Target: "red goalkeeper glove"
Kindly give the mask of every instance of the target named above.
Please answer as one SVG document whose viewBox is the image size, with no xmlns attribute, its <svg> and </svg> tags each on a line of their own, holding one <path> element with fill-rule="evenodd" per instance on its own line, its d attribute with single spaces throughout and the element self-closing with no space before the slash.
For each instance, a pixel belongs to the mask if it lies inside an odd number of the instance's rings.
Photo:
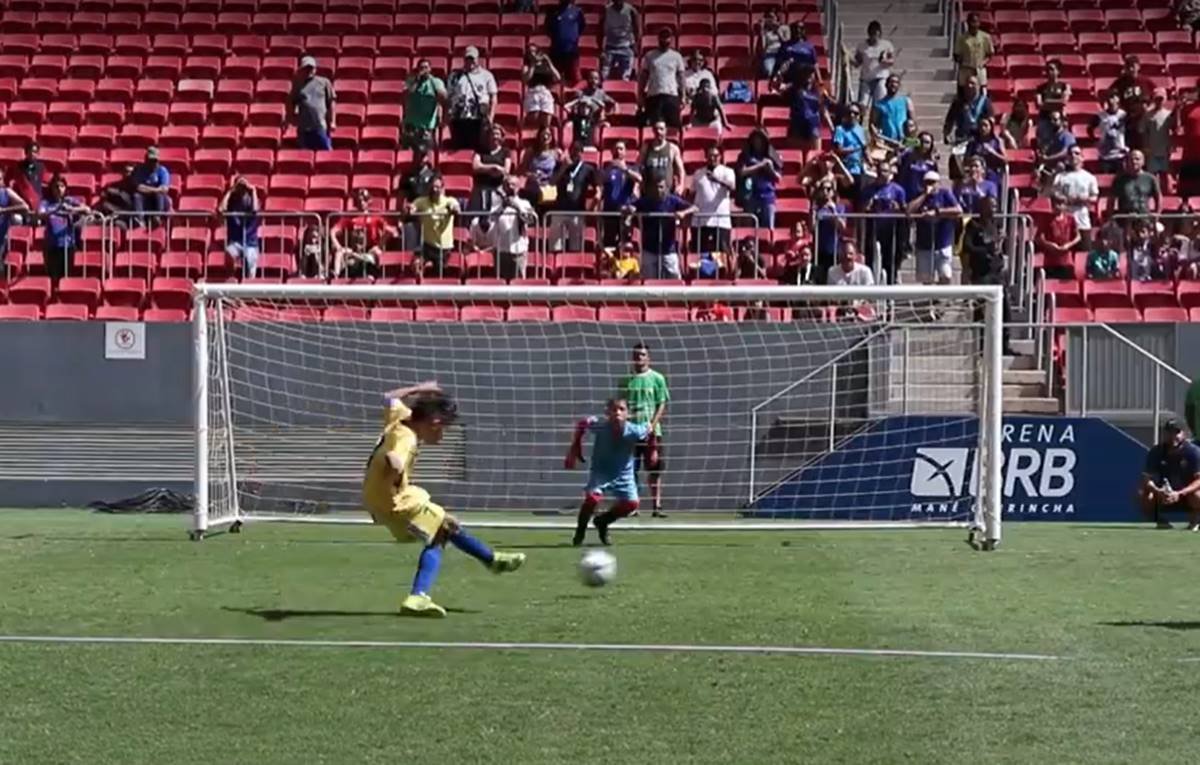
<svg viewBox="0 0 1200 765">
<path fill-rule="evenodd" d="M 587 420 L 581 420 L 576 426 L 573 438 L 567 454 L 564 460 L 564 467 L 569 470 L 574 469 L 577 464 L 586 462 L 583 454 L 582 443 L 583 436 L 586 431 L 587 425 Z"/>
</svg>

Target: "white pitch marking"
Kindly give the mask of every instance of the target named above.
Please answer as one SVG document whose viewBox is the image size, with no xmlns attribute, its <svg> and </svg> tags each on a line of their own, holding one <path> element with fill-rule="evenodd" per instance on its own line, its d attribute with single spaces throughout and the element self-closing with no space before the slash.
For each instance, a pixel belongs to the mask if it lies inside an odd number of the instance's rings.
<svg viewBox="0 0 1200 765">
<path fill-rule="evenodd" d="M 203 637 L 195 638 L 82 636 L 0 635 L 0 643 L 177 645 L 283 647 L 298 648 L 337 648 L 432 649 L 566 651 L 757 654 L 782 655 L 958 659 L 1018 661 L 1046 661 L 1069 660 L 1068 656 L 1021 653 L 887 649 L 873 649 L 797 646 L 585 643 L 413 641 L 272 639 Z"/>
</svg>

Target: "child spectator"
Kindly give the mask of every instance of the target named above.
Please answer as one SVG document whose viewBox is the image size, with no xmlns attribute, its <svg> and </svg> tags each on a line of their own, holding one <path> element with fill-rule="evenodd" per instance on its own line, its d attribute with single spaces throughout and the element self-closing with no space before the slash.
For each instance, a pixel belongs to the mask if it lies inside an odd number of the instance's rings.
<svg viewBox="0 0 1200 765">
<path fill-rule="evenodd" d="M 595 148 L 597 144 L 596 130 L 606 128 L 608 116 L 617 113 L 619 105 L 602 89 L 599 74 L 596 70 L 589 70 L 586 74 L 586 86 L 578 91 L 576 98 L 564 105 L 564 109 L 572 126 L 572 142 L 578 141 L 588 148 Z"/>
<path fill-rule="evenodd" d="M 300 274 L 307 278 L 316 278 L 325 279 L 328 275 L 320 229 L 317 225 L 309 225 L 305 229 L 301 238 L 297 255 L 297 261 Z"/>
<path fill-rule="evenodd" d="M 1130 276 L 1133 281 L 1146 281 L 1166 279 L 1170 273 L 1168 255 L 1160 245 L 1151 224 L 1145 220 L 1139 220 L 1134 223 L 1129 246 Z"/>
<path fill-rule="evenodd" d="M 1056 192 L 1051 198 L 1054 214 L 1039 227 L 1035 237 L 1035 245 L 1045 258 L 1045 275 L 1055 278 L 1071 278 L 1075 275 L 1072 262 L 1074 249 L 1080 244 L 1081 240 L 1075 215 L 1068 209 L 1066 198 Z"/>
<path fill-rule="evenodd" d="M 1110 246 L 1109 236 L 1101 230 L 1095 238 L 1087 259 L 1086 274 L 1089 279 L 1101 280 L 1108 279 L 1115 279 L 1120 277 L 1119 264 L 1119 257 L 1117 251 Z"/>
<path fill-rule="evenodd" d="M 690 103 L 690 127 L 704 127 L 716 129 L 718 136 L 722 135 L 729 125 L 720 100 L 712 85 L 712 81 L 708 79 L 701 79 L 698 84 L 698 88 Z"/>
<path fill-rule="evenodd" d="M 1163 87 L 1156 87 L 1153 93 L 1153 105 L 1142 118 L 1142 126 L 1140 133 L 1143 138 L 1146 156 L 1146 171 L 1159 177 L 1160 184 L 1168 179 L 1171 144 L 1171 134 L 1175 127 L 1175 111 L 1165 107 L 1167 92 Z"/>
<path fill-rule="evenodd" d="M 629 280 L 634 281 L 640 279 L 640 271 L 639 248 L 636 242 L 629 236 L 625 236 L 618 248 L 607 247 L 602 250 L 604 266 L 608 278 Z"/>
<path fill-rule="evenodd" d="M 1119 94 L 1113 91 L 1106 96 L 1102 110 L 1096 115 L 1088 129 L 1088 134 L 1095 141 L 1099 132 L 1098 148 L 1102 173 L 1111 174 L 1120 173 L 1129 149 L 1126 142 L 1126 114 L 1120 107 L 1121 100 Z"/>
</svg>

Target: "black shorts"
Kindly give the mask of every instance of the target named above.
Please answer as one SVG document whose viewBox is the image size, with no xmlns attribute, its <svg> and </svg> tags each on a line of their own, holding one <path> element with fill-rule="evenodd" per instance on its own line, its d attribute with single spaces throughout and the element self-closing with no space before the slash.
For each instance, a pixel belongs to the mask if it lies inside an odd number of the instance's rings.
<svg viewBox="0 0 1200 765">
<path fill-rule="evenodd" d="M 646 128 L 661 120 L 670 128 L 681 128 L 681 118 L 680 97 L 663 94 L 662 95 L 648 96 L 645 101 L 642 123 Z"/>
<path fill-rule="evenodd" d="M 1188 162 L 1181 165 L 1178 178 L 1179 182 L 1177 191 L 1182 196 L 1188 197 L 1195 196 L 1200 196 L 1200 162 Z"/>
<path fill-rule="evenodd" d="M 660 436 L 657 441 L 658 461 L 653 465 L 645 464 L 646 471 L 653 475 L 657 475 L 664 471 L 665 467 L 665 460 L 663 454 L 664 445 L 663 440 Z M 648 451 L 648 445 L 644 442 L 638 444 L 635 450 L 635 472 L 641 472 L 644 464 L 646 455 Z"/>
</svg>

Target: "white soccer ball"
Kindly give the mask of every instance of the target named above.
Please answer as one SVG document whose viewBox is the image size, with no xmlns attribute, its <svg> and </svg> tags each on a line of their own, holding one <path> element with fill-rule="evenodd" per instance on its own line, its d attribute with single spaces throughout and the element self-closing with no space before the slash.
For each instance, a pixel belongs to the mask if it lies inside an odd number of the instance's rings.
<svg viewBox="0 0 1200 765">
<path fill-rule="evenodd" d="M 594 587 L 598 587 L 611 583 L 615 578 L 617 570 L 617 562 L 614 556 L 604 550 L 589 550 L 582 557 L 579 564 L 579 574 L 584 584 Z"/>
</svg>

